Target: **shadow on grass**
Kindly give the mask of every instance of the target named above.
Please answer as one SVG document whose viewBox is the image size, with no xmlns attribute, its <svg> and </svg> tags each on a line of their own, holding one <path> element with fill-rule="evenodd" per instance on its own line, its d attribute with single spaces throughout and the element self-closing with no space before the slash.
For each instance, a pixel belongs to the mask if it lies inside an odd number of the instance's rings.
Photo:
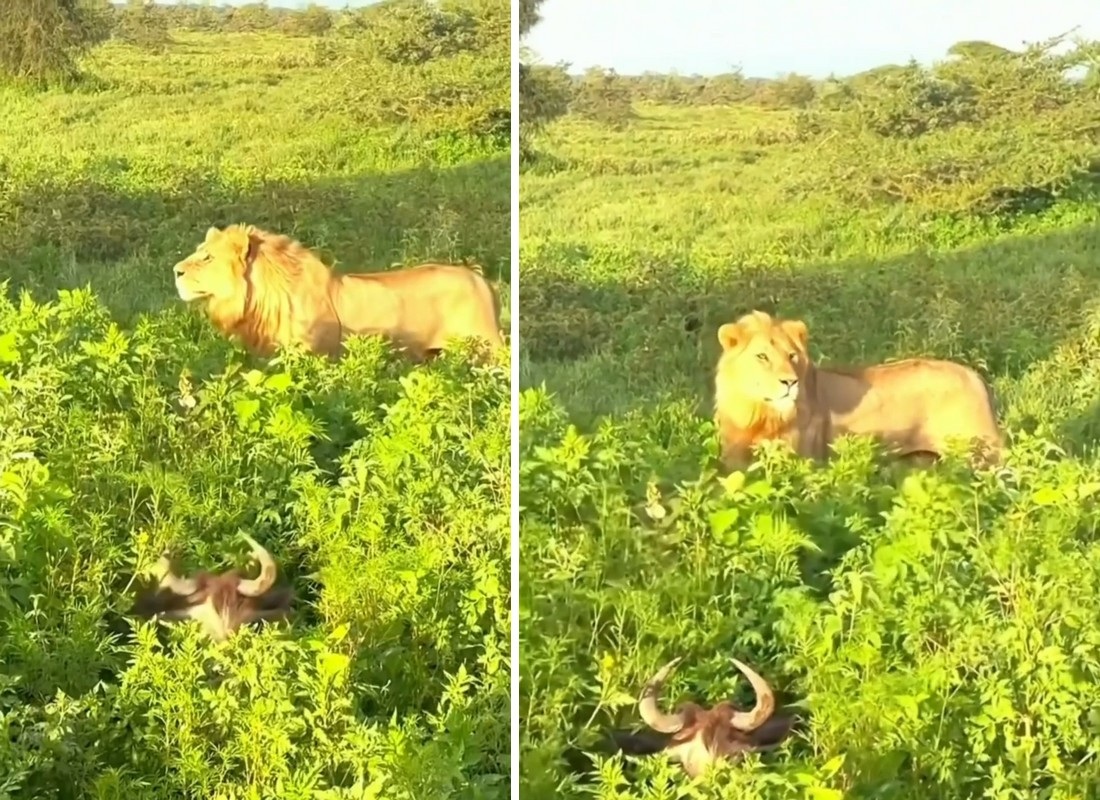
<svg viewBox="0 0 1100 800">
<path fill-rule="evenodd" d="M 59 289 L 89 285 L 121 321 L 177 302 L 171 279 L 171 265 L 194 250 L 208 227 L 245 222 L 296 237 L 341 271 L 370 271 L 430 260 L 480 263 L 491 280 L 507 282 L 510 270 L 510 164 L 503 156 L 450 168 L 427 168 L 312 181 L 263 183 L 244 189 L 230 185 L 215 173 L 182 175 L 171 186 L 152 191 L 131 191 L 98 179 L 69 184 L 48 183 L 0 197 L 0 274 L 9 279 L 9 292 L 26 289 L 42 300 Z"/>
<path fill-rule="evenodd" d="M 915 252 L 899 258 L 806 265 L 795 269 L 731 268 L 726 274 L 701 274 L 689 265 L 649 261 L 640 253 L 624 271 L 620 252 L 611 265 L 606 257 L 576 243 L 549 247 L 522 265 L 521 386 L 544 385 L 566 405 L 575 421 L 587 428 L 599 414 L 619 414 L 668 402 L 689 402 L 698 413 L 710 415 L 713 368 L 719 352 L 717 327 L 754 308 L 808 321 L 814 358 L 822 363 L 860 363 L 919 355 L 962 360 L 992 378 L 1015 380 L 1080 329 L 1084 310 L 1100 292 L 1100 226 L 1092 225 L 1039 236 L 1020 236 L 946 253 Z M 610 272 L 630 278 L 614 280 L 586 277 Z"/>
</svg>

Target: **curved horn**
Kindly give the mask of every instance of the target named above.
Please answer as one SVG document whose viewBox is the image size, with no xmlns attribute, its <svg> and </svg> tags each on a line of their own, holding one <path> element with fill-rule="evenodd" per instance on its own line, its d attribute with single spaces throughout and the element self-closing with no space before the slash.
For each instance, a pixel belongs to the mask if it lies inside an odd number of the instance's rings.
<svg viewBox="0 0 1100 800">
<path fill-rule="evenodd" d="M 749 732 L 761 726 L 773 713 L 775 706 L 775 698 L 771 688 L 765 679 L 748 666 L 736 659 L 732 659 L 733 663 L 749 681 L 753 688 L 756 695 L 756 703 L 753 709 L 747 712 L 735 711 L 730 719 L 730 725 L 738 730 Z"/>
<path fill-rule="evenodd" d="M 168 553 L 163 553 L 154 568 L 154 573 L 159 579 L 159 588 L 166 588 L 178 595 L 189 596 L 198 590 L 198 582 L 193 579 L 187 579 L 174 574 L 171 567 L 171 563 Z"/>
<path fill-rule="evenodd" d="M 644 687 L 639 702 L 639 711 L 643 720 L 648 726 L 661 733 L 676 733 L 684 727 L 685 720 L 682 714 L 666 714 L 659 709 L 657 699 L 664 682 L 675 666 L 680 662 L 682 658 L 676 658 L 668 663 L 657 672 Z"/>
<path fill-rule="evenodd" d="M 242 595 L 250 597 L 257 597 L 268 591 L 274 583 L 276 576 L 276 565 L 270 553 L 257 542 L 247 535 L 242 533 L 242 537 L 251 546 L 254 559 L 260 564 L 261 568 L 260 574 L 254 579 L 240 579 L 236 590 Z"/>
</svg>

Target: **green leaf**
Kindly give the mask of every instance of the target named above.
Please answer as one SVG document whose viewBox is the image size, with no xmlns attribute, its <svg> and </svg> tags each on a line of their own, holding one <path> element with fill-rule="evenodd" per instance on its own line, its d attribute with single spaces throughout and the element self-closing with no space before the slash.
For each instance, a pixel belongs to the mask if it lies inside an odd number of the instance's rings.
<svg viewBox="0 0 1100 800">
<path fill-rule="evenodd" d="M 1040 506 L 1052 505 L 1058 503 L 1064 499 L 1064 493 L 1060 490 L 1054 487 L 1044 486 L 1032 494 L 1032 502 Z"/>
<path fill-rule="evenodd" d="M 715 538 L 721 539 L 737 522 L 740 516 L 740 511 L 736 508 L 726 508 L 712 513 L 709 517 L 709 522 L 711 531 Z"/>
</svg>

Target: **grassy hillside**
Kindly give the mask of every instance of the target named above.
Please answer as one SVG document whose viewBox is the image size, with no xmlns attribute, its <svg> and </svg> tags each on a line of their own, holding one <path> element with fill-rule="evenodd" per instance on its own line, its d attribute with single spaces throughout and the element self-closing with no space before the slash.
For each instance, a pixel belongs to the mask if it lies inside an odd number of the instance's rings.
<svg viewBox="0 0 1100 800">
<path fill-rule="evenodd" d="M 597 780 L 603 797 L 873 798 L 1082 798 L 1100 790 L 1100 721 L 1093 710 L 1100 646 L 1092 621 L 1100 611 L 1097 489 L 1100 485 L 1100 211 L 1097 83 L 1067 84 L 1044 67 L 964 60 L 926 71 L 911 67 L 848 83 L 797 108 L 741 102 L 721 106 L 634 104 L 613 120 L 575 110 L 534 137 L 521 185 L 521 670 L 524 797 L 581 797 L 561 758 L 568 746 L 588 747 L 599 727 L 640 725 L 634 700 L 649 674 L 674 655 L 686 658 L 666 691 L 668 701 L 750 700 L 728 658 L 753 663 L 808 720 L 803 732 L 779 752 L 748 760 L 695 787 L 662 760 L 646 760 L 626 782 L 618 759 L 605 763 Z M 817 470 L 775 451 L 746 475 L 716 478 L 711 385 L 719 325 L 755 308 L 807 320 L 814 359 L 826 363 L 874 362 L 908 356 L 944 357 L 969 363 L 991 379 L 1012 448 L 1004 471 L 974 476 L 953 460 L 908 478 L 890 471 L 867 441 L 845 441 L 829 468 Z"/>
<path fill-rule="evenodd" d="M 250 359 L 175 297 L 170 267 L 198 244 L 209 226 L 243 221 L 296 236 L 340 269 L 373 270 L 425 260 L 479 261 L 507 301 L 509 264 L 509 144 L 487 123 L 508 106 L 508 38 L 487 22 L 462 49 L 411 65 L 381 57 L 359 38 L 173 32 L 161 53 L 110 42 L 81 63 L 85 79 L 67 92 L 0 88 L 5 120 L 0 136 L 0 406 L 0 719 L 0 798 L 497 798 L 508 793 L 509 358 L 505 351 L 492 366 L 471 366 L 459 353 L 413 368 L 377 340 L 359 340 L 340 365 L 302 357 Z M 245 531 L 271 550 L 298 597 L 293 626 L 244 632 L 223 647 L 211 646 L 191 626 L 133 626 L 127 615 L 136 581 L 170 545 L 188 571 L 246 565 Z"/>
</svg>

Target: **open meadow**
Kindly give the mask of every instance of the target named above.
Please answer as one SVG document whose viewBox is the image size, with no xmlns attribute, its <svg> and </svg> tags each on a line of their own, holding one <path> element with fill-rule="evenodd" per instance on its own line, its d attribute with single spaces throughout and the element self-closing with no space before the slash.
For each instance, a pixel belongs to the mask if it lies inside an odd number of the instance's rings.
<svg viewBox="0 0 1100 800">
<path fill-rule="evenodd" d="M 473 0 L 438 7 L 414 1 L 332 15 L 313 35 L 215 15 L 189 28 L 142 17 L 170 11 L 130 7 L 131 27 L 82 56 L 79 79 L 40 90 L 15 81 L 0 91 L 0 376 L 0 799 L 499 798 L 509 795 L 509 356 L 503 349 L 481 366 L 456 353 L 412 367 L 378 337 L 356 339 L 341 363 L 291 353 L 259 360 L 227 340 L 176 295 L 171 266 L 194 250 L 210 227 L 243 222 L 296 237 L 341 271 L 369 271 L 426 261 L 478 262 L 507 307 L 509 268 L 509 10 L 506 0 Z M 268 548 L 297 596 L 292 624 L 245 629 L 223 646 L 209 644 L 195 625 L 156 626 L 128 616 L 136 585 L 168 546 L 188 571 L 248 566 L 243 531 Z"/>
<path fill-rule="evenodd" d="M 1094 43 L 1063 55 L 974 51 L 930 68 L 896 66 L 816 85 L 795 75 L 754 89 L 735 75 L 715 80 L 592 73 L 572 80 L 569 113 L 528 134 L 521 182 L 520 317 L 521 521 L 520 665 L 522 797 L 674 798 L 687 797 L 930 800 L 1095 797 L 1100 789 L 1100 719 L 1094 702 L 1100 674 L 1100 450 L 1100 80 Z M 812 357 L 823 364 L 871 363 L 911 356 L 943 357 L 971 365 L 991 382 L 1010 449 L 1003 470 L 972 472 L 953 457 L 928 472 L 893 470 L 867 440 L 843 440 L 827 468 L 816 469 L 773 447 L 749 473 L 717 476 L 712 386 L 719 326 L 754 308 L 807 321 Z M 666 708 L 681 700 L 751 704 L 751 691 L 730 663 L 731 656 L 752 664 L 805 719 L 800 732 L 779 750 L 747 759 L 694 785 L 665 759 L 605 759 L 587 786 L 565 767 L 569 748 L 591 749 L 600 728 L 640 728 L 637 694 L 657 668 L 677 655 L 685 658 L 664 691 Z M 544 66 L 542 84 L 561 93 L 564 78 Z M 1092 63 L 1084 80 L 1067 81 L 1065 69 Z"/>
</svg>

